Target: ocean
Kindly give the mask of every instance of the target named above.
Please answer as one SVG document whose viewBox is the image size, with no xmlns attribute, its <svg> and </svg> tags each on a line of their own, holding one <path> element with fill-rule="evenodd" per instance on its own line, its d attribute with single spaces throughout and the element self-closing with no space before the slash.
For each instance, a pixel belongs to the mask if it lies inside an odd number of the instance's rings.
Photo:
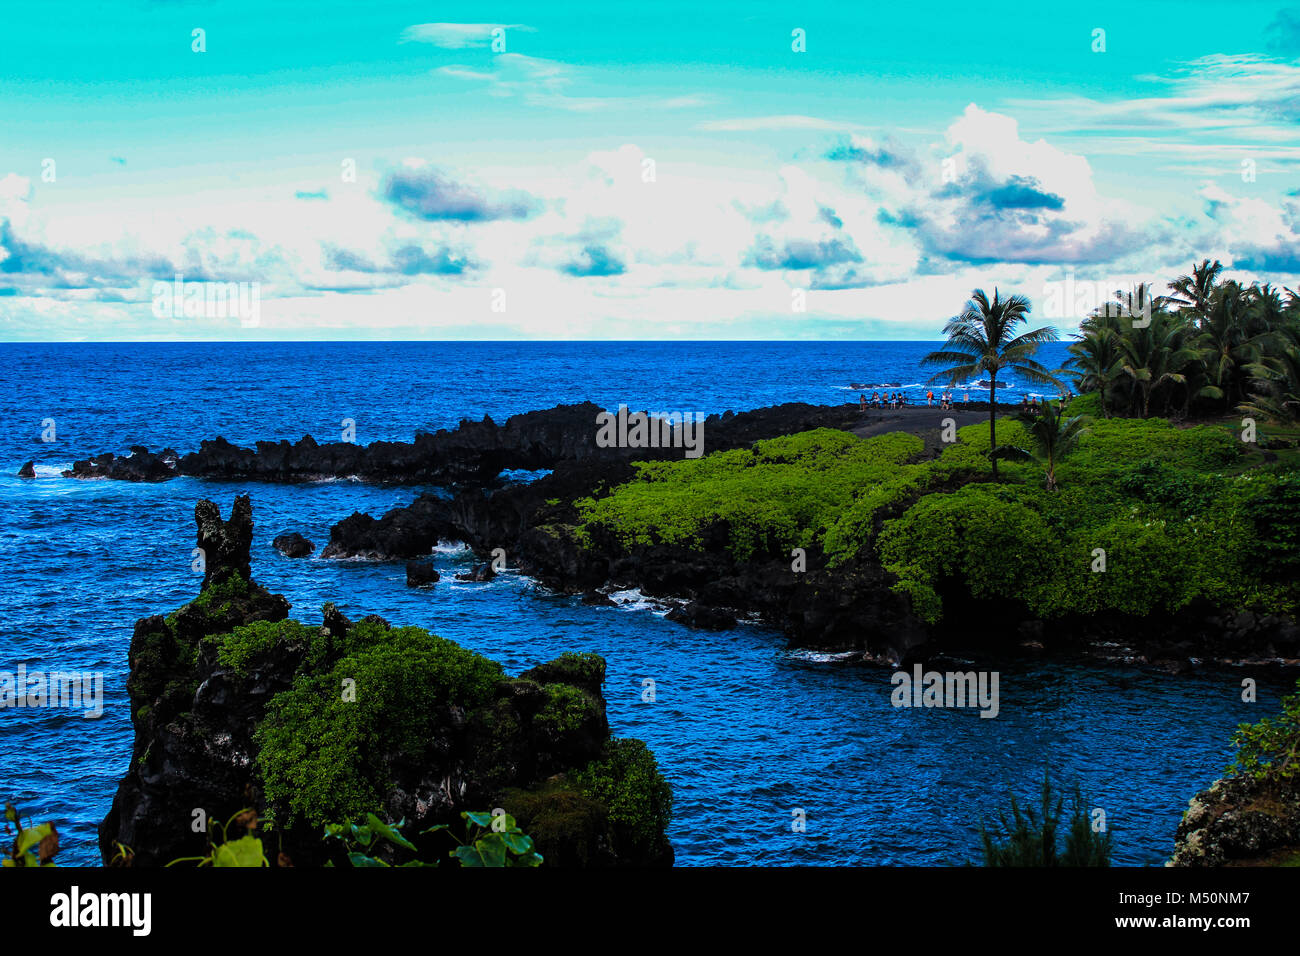
<svg viewBox="0 0 1300 956">
<path fill-rule="evenodd" d="M 325 600 L 352 616 L 377 613 L 397 624 L 418 624 L 496 659 L 514 673 L 568 650 L 594 650 L 607 657 L 609 718 L 614 734 L 647 740 L 675 791 L 673 841 L 679 865 L 942 865 L 979 860 L 978 822 L 1004 806 L 1009 791 L 1033 798 L 1047 766 L 1061 783 L 1080 783 L 1092 807 L 1104 809 L 1120 865 L 1158 865 L 1170 854 L 1174 829 L 1190 797 L 1222 772 L 1234 726 L 1272 714 L 1293 679 L 1262 678 L 1258 703 L 1242 703 L 1236 670 L 1174 675 L 1065 661 L 1002 661 L 1000 714 L 990 721 L 973 710 L 895 709 L 889 670 L 788 648 L 780 633 L 750 624 L 722 634 L 692 631 L 662 619 L 664 610 L 632 593 L 620 607 L 588 607 L 511 572 L 486 585 L 449 581 L 473 556 L 450 542 L 434 556 L 445 580 L 430 590 L 407 589 L 400 564 L 321 561 L 331 525 L 356 510 L 379 514 L 429 489 L 335 481 L 297 486 L 208 482 L 185 478 L 149 485 L 59 478 L 74 459 L 137 445 L 188 451 L 218 434 L 238 444 L 304 436 L 336 441 L 350 418 L 358 441 L 410 440 L 415 432 L 577 401 L 679 412 L 737 411 L 785 402 L 856 402 L 852 383 L 905 386 L 918 396 L 926 374 L 917 363 L 931 342 L 831 343 L 392 343 L 0 344 L 0 669 L 93 671 L 104 674 L 104 713 L 97 720 L 59 709 L 0 709 L 0 798 L 60 827 L 63 864 L 98 864 L 95 830 L 130 759 L 132 732 L 125 690 L 127 651 L 135 619 L 175 608 L 197 594 L 199 579 L 190 569 L 194 502 L 211 497 L 226 514 L 235 495 L 251 494 L 256 525 L 253 577 L 290 600 L 295 618 L 318 623 Z M 272 537 L 298 530 L 318 545 L 315 557 L 293 561 L 272 550 Z M 1060 343 L 1041 353 L 1052 368 L 1065 357 Z M 655 680 L 656 702 L 642 703 L 642 679 Z M 28 459 L 36 460 L 36 480 L 15 477 Z M 804 832 L 791 827 L 796 809 L 806 816 Z"/>
</svg>

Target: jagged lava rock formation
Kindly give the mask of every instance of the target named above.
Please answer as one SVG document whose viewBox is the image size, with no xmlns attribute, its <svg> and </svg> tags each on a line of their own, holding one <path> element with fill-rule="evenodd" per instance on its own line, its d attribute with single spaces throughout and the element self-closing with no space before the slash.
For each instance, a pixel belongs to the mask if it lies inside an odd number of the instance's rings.
<svg viewBox="0 0 1300 956">
<path fill-rule="evenodd" d="M 327 603 L 320 628 L 288 620 L 289 602 L 250 581 L 248 561 L 254 526 L 249 498 L 240 496 L 224 522 L 215 503 L 204 500 L 196 506 L 197 540 L 207 562 L 200 596 L 171 615 L 140 619 L 131 641 L 128 685 L 135 735 L 130 764 L 100 829 L 100 851 L 107 862 L 121 843 L 131 848 L 137 867 L 204 853 L 206 836 L 191 829 L 197 809 L 222 822 L 248 806 L 273 823 L 264 836 L 270 858 L 298 866 L 323 864 L 331 852 L 321 842 L 322 823 L 355 819 L 368 811 L 413 824 L 416 831 L 441 822 L 460 827 L 459 812 L 504 807 L 533 836 L 548 865 L 666 865 L 673 861 L 666 835 L 672 794 L 643 743 L 610 738 L 602 691 L 605 661 L 595 654 L 568 654 L 511 679 L 497 663 L 418 628 L 394 628 L 377 616 L 350 621 Z"/>
</svg>

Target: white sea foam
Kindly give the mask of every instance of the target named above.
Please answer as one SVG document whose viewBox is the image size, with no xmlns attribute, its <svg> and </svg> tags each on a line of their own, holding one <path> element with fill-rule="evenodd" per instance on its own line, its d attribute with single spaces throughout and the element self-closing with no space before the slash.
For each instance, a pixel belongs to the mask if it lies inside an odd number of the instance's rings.
<svg viewBox="0 0 1300 956">
<path fill-rule="evenodd" d="M 861 658 L 862 654 L 858 651 L 832 652 L 819 651 L 808 649 L 792 649 L 786 652 L 786 656 L 792 659 L 814 663 L 828 663 L 844 661 Z"/>
<path fill-rule="evenodd" d="M 431 553 L 436 554 L 442 554 L 455 555 L 467 553 L 471 550 L 465 542 L 455 541 L 447 541 L 439 540 L 435 546 L 431 549 Z"/>
</svg>

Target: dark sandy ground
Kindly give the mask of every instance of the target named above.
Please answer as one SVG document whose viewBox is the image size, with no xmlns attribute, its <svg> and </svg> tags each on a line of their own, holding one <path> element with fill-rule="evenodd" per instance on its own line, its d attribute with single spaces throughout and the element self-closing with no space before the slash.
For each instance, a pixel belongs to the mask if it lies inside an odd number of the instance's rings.
<svg viewBox="0 0 1300 956">
<path fill-rule="evenodd" d="M 861 425 L 850 429 L 852 433 L 864 438 L 896 431 L 906 431 L 925 440 L 927 452 L 936 453 L 940 445 L 940 433 L 945 419 L 953 419 L 958 428 L 977 423 L 988 423 L 988 403 L 972 403 L 965 405 L 957 404 L 951 410 L 940 409 L 937 403 L 932 406 L 909 406 L 897 409 L 868 408 L 861 416 Z M 1014 413 L 1019 405 L 1006 406 L 999 402 L 998 410 L 999 416 Z"/>
</svg>

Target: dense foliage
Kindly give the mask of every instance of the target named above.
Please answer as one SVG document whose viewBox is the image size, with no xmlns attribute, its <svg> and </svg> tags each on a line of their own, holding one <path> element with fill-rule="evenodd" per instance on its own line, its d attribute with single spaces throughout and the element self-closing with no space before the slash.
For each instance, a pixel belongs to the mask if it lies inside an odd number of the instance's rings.
<svg viewBox="0 0 1300 956">
<path fill-rule="evenodd" d="M 1220 281 L 1221 262 L 1206 260 L 1168 285 L 1170 296 L 1158 296 L 1145 284 L 1099 308 L 1082 322 L 1068 364 L 1081 391 L 1099 393 L 1101 414 L 1158 415 L 1221 414 L 1237 409 L 1268 421 L 1295 422 L 1300 411 L 1300 294 L 1256 283 L 1247 286 L 1235 281 Z"/>
<path fill-rule="evenodd" d="M 589 530 L 599 525 L 617 536 L 627 546 L 667 543 L 699 548 L 707 542 L 720 539 L 738 560 L 789 553 L 791 548 L 819 545 L 846 508 L 861 495 L 873 494 L 880 503 L 905 494 L 910 470 L 906 463 L 920 454 L 924 444 L 917 437 L 897 432 L 865 440 L 835 429 L 820 429 L 755 443 L 751 449 L 737 449 L 690 460 L 637 463 L 639 478 L 600 500 L 584 499 L 577 503 Z"/>
<path fill-rule="evenodd" d="M 1281 714 L 1263 719 L 1255 724 L 1241 724 L 1234 735 L 1233 742 L 1238 749 L 1228 773 L 1277 782 L 1300 777 L 1300 691 L 1283 698 Z"/>
<path fill-rule="evenodd" d="M 320 661 L 299 675 L 291 689 L 275 696 L 256 732 L 260 764 L 268 803 L 287 810 L 288 822 L 303 820 L 313 823 L 356 816 L 380 804 L 390 785 L 380 768 L 387 755 L 402 754 L 417 760 L 429 745 L 432 734 L 447 707 L 470 708 L 489 701 L 494 683 L 504 675 L 499 664 L 417 627 L 389 628 L 378 622 L 360 621 L 334 647 L 317 634 L 309 656 Z M 284 639 L 293 639 L 303 631 L 293 621 L 277 625 Z M 246 635 L 234 639 L 236 648 L 249 642 Z"/>
<path fill-rule="evenodd" d="M 926 620 L 939 620 L 944 581 L 960 582 L 976 598 L 1013 598 L 1041 617 L 1112 610 L 1138 615 L 1181 608 L 1199 597 L 1230 607 L 1288 611 L 1296 606 L 1294 575 L 1277 573 L 1300 564 L 1294 518 L 1300 515 L 1300 488 L 1291 474 L 1264 461 L 1228 428 L 1209 425 L 1182 428 L 1162 419 L 1096 419 L 1067 456 L 1052 462 L 1057 491 L 1045 490 L 1043 462 L 1004 462 L 1003 483 L 991 483 L 987 426 L 969 425 L 933 460 L 920 460 L 921 440 L 899 433 L 865 439 L 822 429 L 692 461 L 641 464 L 638 479 L 580 506 L 588 536 L 599 529 L 627 547 L 664 542 L 702 550 L 721 543 L 736 560 L 783 557 L 794 547 L 821 547 L 831 568 L 865 557 L 878 557 Z M 1000 419 L 994 441 L 1000 446 L 1034 446 L 1034 437 L 1022 421 Z"/>
</svg>

